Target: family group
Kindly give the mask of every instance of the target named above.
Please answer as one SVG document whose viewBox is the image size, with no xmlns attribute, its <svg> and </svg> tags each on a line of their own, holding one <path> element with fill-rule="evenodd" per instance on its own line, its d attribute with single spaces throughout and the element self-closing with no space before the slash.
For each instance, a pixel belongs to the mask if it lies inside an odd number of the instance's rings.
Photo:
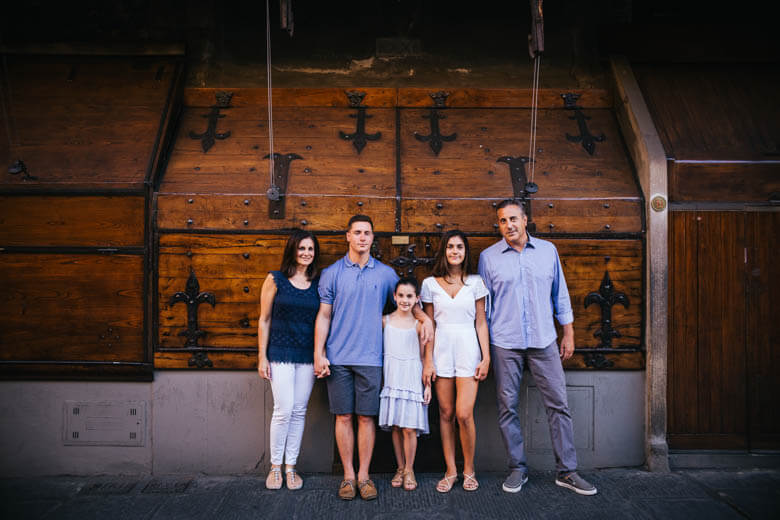
<svg viewBox="0 0 780 520">
<path fill-rule="evenodd" d="M 435 490 L 448 493 L 459 479 L 455 456 L 456 423 L 463 455 L 462 486 L 467 492 L 479 489 L 474 463 L 476 431 L 473 413 L 479 385 L 492 367 L 497 391 L 498 421 L 507 454 L 509 473 L 502 486 L 505 492 L 519 492 L 529 477 L 518 406 L 524 366 L 531 371 L 546 408 L 557 472 L 555 483 L 582 495 L 596 495 L 597 489 L 577 473 L 577 461 L 562 361 L 571 357 L 574 350 L 573 312 L 558 252 L 552 243 L 529 235 L 522 202 L 509 198 L 497 205 L 497 220 L 502 239 L 481 252 L 476 273 L 471 266 L 468 238 L 457 229 L 444 233 L 433 263 L 432 275 L 419 284 L 415 278 L 400 278 L 393 269 L 370 256 L 374 235 L 372 219 L 364 215 L 353 215 L 346 228 L 347 255 L 318 272 L 319 244 L 313 233 L 295 229 L 288 238 L 279 271 L 271 271 L 262 288 L 258 333 L 258 373 L 270 382 L 275 404 L 270 429 L 270 470 L 265 485 L 270 489 L 300 489 L 304 482 L 295 468 L 303 434 L 308 401 L 316 378 L 326 379 L 330 411 L 335 417 L 335 438 L 345 475 L 337 493 L 342 500 L 377 498 L 377 488 L 368 475 L 375 442 L 376 424 L 392 431 L 392 442 L 398 467 L 390 485 L 410 491 L 418 487 L 413 469 L 418 435 L 429 433 L 428 408 L 433 390 L 436 394 L 445 471 Z M 561 324 L 564 333 L 559 345 L 554 320 Z M 357 473 L 353 461 L 356 445 L 358 457 Z"/>
</svg>

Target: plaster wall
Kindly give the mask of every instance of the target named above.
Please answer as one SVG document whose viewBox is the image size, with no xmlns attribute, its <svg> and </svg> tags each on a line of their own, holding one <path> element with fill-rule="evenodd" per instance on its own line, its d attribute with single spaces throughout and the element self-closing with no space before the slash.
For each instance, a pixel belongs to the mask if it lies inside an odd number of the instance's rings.
<svg viewBox="0 0 780 520">
<path fill-rule="evenodd" d="M 268 430 L 273 403 L 270 386 L 253 372 L 183 371 L 158 371 L 154 383 L 0 382 L 0 476 L 124 474 L 230 474 L 264 473 L 268 466 L 267 446 Z M 575 430 L 576 445 L 581 468 L 641 465 L 644 460 L 644 372 L 581 372 L 571 371 L 566 374 Z M 137 447 L 64 445 L 65 400 L 95 402 L 142 401 L 146 403 L 144 444 Z M 331 472 L 334 455 L 333 420 L 328 411 L 325 383 L 317 381 L 310 402 L 299 465 L 302 472 Z M 479 471 L 501 471 L 505 469 L 505 454 L 496 419 L 495 388 L 492 376 L 480 388 L 475 414 L 478 432 L 477 467 Z M 526 372 L 521 409 L 527 440 L 529 465 L 538 469 L 554 468 L 545 412 L 531 376 Z"/>
</svg>

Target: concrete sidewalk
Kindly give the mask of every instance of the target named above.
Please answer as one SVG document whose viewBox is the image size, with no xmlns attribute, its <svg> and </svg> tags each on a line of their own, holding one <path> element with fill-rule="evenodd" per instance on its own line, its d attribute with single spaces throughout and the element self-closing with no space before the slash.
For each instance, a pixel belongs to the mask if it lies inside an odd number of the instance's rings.
<svg viewBox="0 0 780 520">
<path fill-rule="evenodd" d="M 609 469 L 582 473 L 600 489 L 597 496 L 583 497 L 555 485 L 553 472 L 531 472 L 529 483 L 517 495 L 501 491 L 502 474 L 488 473 L 478 474 L 481 486 L 478 491 L 467 493 L 458 484 L 450 494 L 439 494 L 434 487 L 440 475 L 419 474 L 419 489 L 411 492 L 390 488 L 390 475 L 374 475 L 380 498 L 372 502 L 338 500 L 335 492 L 341 478 L 331 475 L 304 475 L 305 488 L 294 492 L 265 490 L 264 478 L 258 476 L 90 477 L 0 478 L 0 518 L 96 519 L 167 519 L 332 518 L 349 519 L 358 518 L 483 519 L 552 518 L 570 519 L 591 518 L 690 519 L 699 518 L 780 518 L 780 470 L 693 470 L 656 474 L 634 469 Z"/>
</svg>

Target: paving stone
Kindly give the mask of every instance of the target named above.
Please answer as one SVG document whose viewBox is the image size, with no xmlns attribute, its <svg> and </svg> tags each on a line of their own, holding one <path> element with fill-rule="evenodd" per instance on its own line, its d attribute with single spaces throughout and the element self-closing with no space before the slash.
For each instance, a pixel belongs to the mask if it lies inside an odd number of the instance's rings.
<svg viewBox="0 0 780 520">
<path fill-rule="evenodd" d="M 79 492 L 87 480 L 86 478 L 48 477 L 36 478 L 0 479 L 0 501 L 24 501 L 53 499 L 58 500 L 67 499 Z"/>
<path fill-rule="evenodd" d="M 120 495 L 127 494 L 134 490 L 139 483 L 137 479 L 129 480 L 121 478 L 119 479 L 102 479 L 86 483 L 78 493 L 82 495 Z"/>
<path fill-rule="evenodd" d="M 221 506 L 227 494 L 223 492 L 216 493 L 212 492 L 208 493 L 206 492 L 194 493 L 195 492 L 181 495 L 140 495 L 138 496 L 155 497 L 165 500 L 157 510 L 152 518 L 169 520 L 176 519 L 197 519 L 201 518 L 206 519 L 216 518 L 215 513 Z"/>
<path fill-rule="evenodd" d="M 668 520 L 690 520 L 696 518 L 705 518 L 709 520 L 722 519 L 744 519 L 744 517 L 724 503 L 710 499 L 686 498 L 678 499 L 662 498 L 640 499 L 638 504 L 649 518 Z"/>
<path fill-rule="evenodd" d="M 687 470 L 678 472 L 687 476 L 713 489 L 761 488 L 772 489 L 780 489 L 780 475 L 777 471 L 757 470 L 734 471 L 714 470 Z"/>
<path fill-rule="evenodd" d="M 278 494 L 264 490 L 256 490 L 246 491 L 233 491 L 223 500 L 214 517 L 223 520 L 245 519 L 268 518 L 279 518 L 283 516 L 278 511 L 280 503 L 284 499 Z"/>
<path fill-rule="evenodd" d="M 163 478 L 155 478 L 148 482 L 142 489 L 142 493 L 156 493 L 171 494 L 182 493 L 186 491 L 192 482 L 193 479 L 189 478 L 161 477 Z"/>
<path fill-rule="evenodd" d="M 727 503 L 732 504 L 740 511 L 747 514 L 752 519 L 776 519 L 780 518 L 780 488 L 768 489 L 741 489 L 722 490 L 719 493 Z"/>
<path fill-rule="evenodd" d="M 31 520 L 43 518 L 47 514 L 60 506 L 62 502 L 55 500 L 14 501 L 9 501 L 3 500 L 0 504 L 0 518 L 7 519 Z"/>
<path fill-rule="evenodd" d="M 708 496 L 706 490 L 683 475 L 675 473 L 651 473 L 639 470 L 607 470 L 609 471 L 594 472 L 585 476 L 589 480 L 602 492 L 614 491 L 625 499 L 650 498 L 704 498 Z"/>
<path fill-rule="evenodd" d="M 51 512 L 46 518 L 55 518 L 59 520 L 83 520 L 89 518 L 102 519 L 109 518 L 113 520 L 132 520 L 149 518 L 152 513 L 157 509 L 165 498 L 164 496 L 144 495 L 79 495 Z"/>
</svg>

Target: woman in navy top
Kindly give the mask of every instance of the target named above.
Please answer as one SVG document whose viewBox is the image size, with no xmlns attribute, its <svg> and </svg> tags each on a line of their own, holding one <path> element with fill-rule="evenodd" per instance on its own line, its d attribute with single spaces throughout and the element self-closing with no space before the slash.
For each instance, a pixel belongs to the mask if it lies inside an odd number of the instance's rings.
<svg viewBox="0 0 780 520">
<path fill-rule="evenodd" d="M 270 452 L 271 468 L 266 481 L 267 489 L 280 489 L 282 484 L 281 466 L 284 457 L 286 484 L 289 490 L 301 489 L 303 482 L 295 468 L 303 433 L 307 406 L 315 379 L 313 368 L 313 344 L 314 324 L 319 306 L 317 265 L 319 254 L 319 245 L 315 236 L 309 232 L 294 229 L 285 246 L 280 270 L 270 272 L 262 287 L 258 328 L 258 371 L 261 377 L 269 379 L 274 399 L 274 406 L 270 429 Z"/>
</svg>

